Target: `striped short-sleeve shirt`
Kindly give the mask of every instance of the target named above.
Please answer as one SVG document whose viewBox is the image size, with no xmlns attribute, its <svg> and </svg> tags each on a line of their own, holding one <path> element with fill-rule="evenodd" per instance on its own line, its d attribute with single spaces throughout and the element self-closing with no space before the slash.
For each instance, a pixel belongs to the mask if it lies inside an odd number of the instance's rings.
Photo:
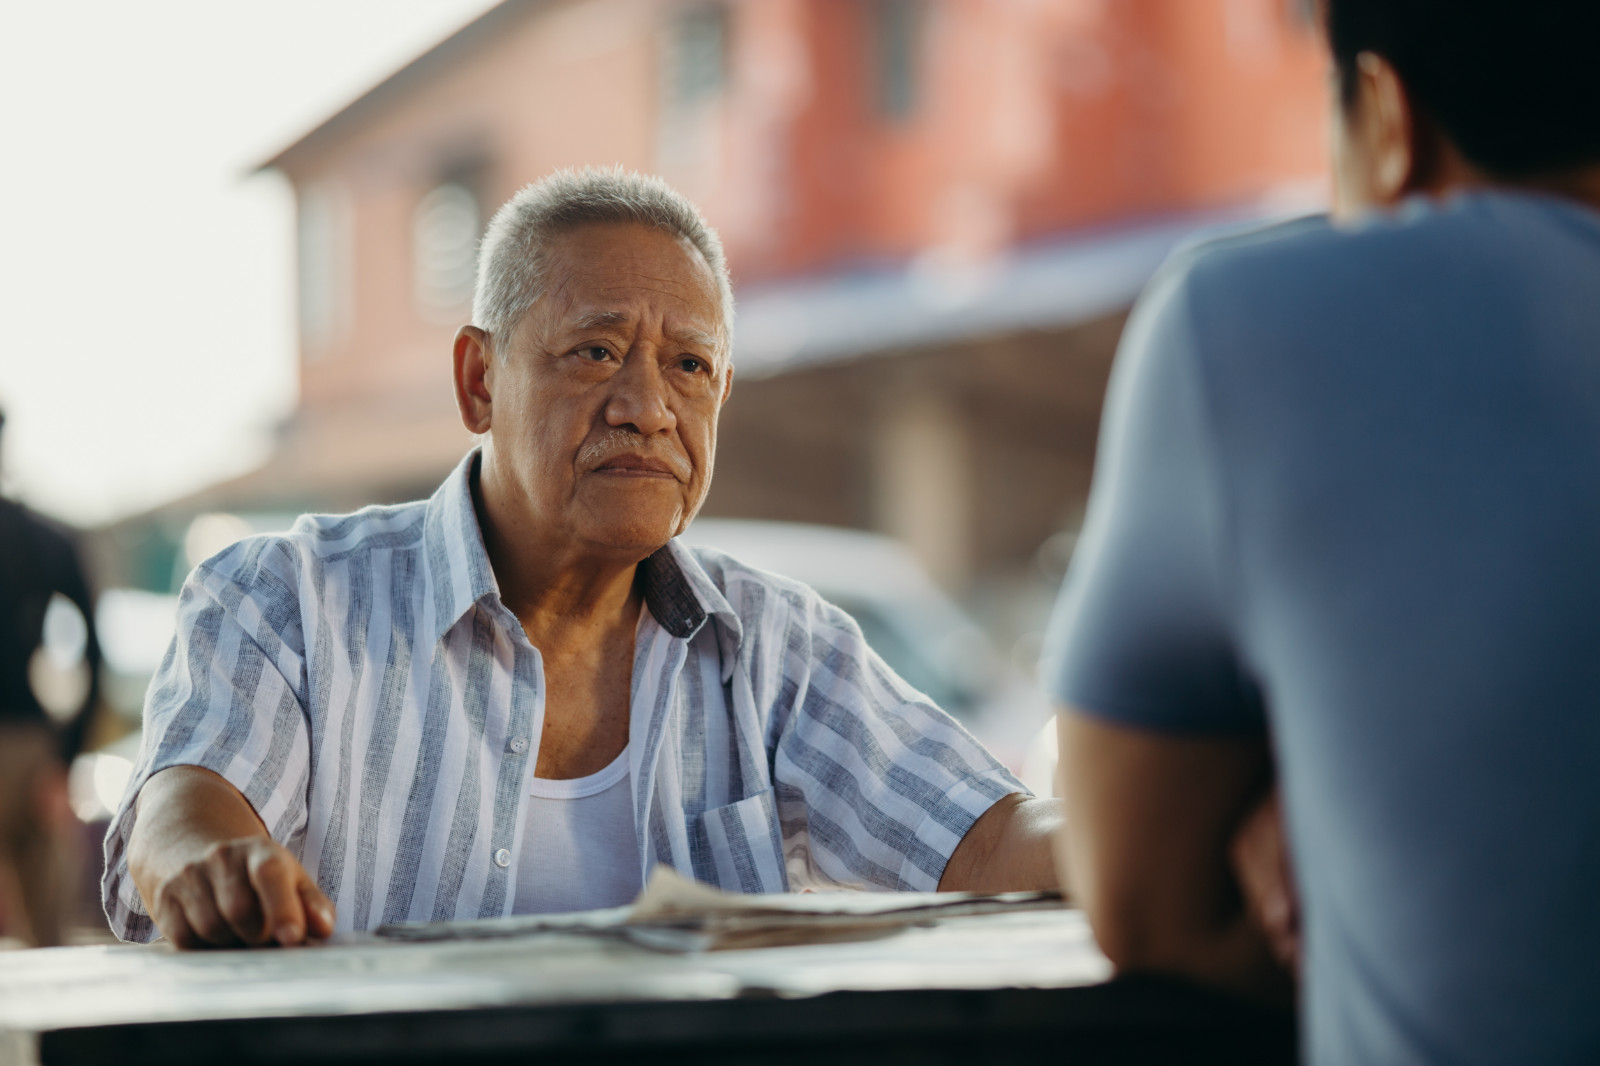
<svg viewBox="0 0 1600 1066">
<path fill-rule="evenodd" d="M 540 654 L 500 598 L 471 500 L 474 452 L 429 500 L 340 516 L 305 516 L 288 534 L 248 538 L 196 568 L 181 593 L 177 634 L 146 696 L 142 754 L 107 836 L 103 900 L 113 931 L 126 940 L 150 940 L 157 932 L 128 874 L 127 849 L 137 793 L 152 774 L 177 764 L 207 767 L 240 789 L 273 836 L 300 859 L 335 905 L 339 930 L 365 930 L 387 923 L 507 916 L 522 861 L 524 813 L 542 733 L 544 680 Z M 931 891 L 966 830 L 998 799 L 1025 789 L 972 736 L 882 663 L 849 616 L 800 584 L 673 541 L 642 563 L 644 596 L 634 655 L 628 746 L 641 877 L 658 862 L 730 891 L 768 892 L 815 886 Z"/>
</svg>

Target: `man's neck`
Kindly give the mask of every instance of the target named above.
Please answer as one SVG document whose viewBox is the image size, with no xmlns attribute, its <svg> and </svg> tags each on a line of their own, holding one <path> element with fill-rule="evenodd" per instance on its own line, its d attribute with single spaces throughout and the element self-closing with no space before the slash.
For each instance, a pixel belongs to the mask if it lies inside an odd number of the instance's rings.
<svg viewBox="0 0 1600 1066">
<path fill-rule="evenodd" d="M 1600 166 L 1593 166 L 1548 177 L 1532 179 L 1524 182 L 1510 184 L 1512 188 L 1521 188 L 1529 191 L 1542 192 L 1577 201 L 1591 208 L 1600 210 Z"/>
<path fill-rule="evenodd" d="M 552 543 L 522 515 L 486 490 L 479 475 L 471 479 L 473 504 L 502 601 L 520 621 L 532 644 L 544 650 L 567 641 L 587 641 L 599 632 L 619 626 L 631 628 L 636 623 L 643 596 L 636 577 L 641 558 L 601 550 L 589 551 L 570 542 Z"/>
<path fill-rule="evenodd" d="M 1526 178 L 1503 178 L 1488 174 L 1465 161 L 1457 151 L 1441 152 L 1432 179 L 1420 191 L 1437 198 L 1444 198 L 1456 193 L 1480 190 L 1495 190 L 1546 194 L 1574 201 L 1590 208 L 1600 210 L 1600 165 L 1594 165 Z"/>
</svg>

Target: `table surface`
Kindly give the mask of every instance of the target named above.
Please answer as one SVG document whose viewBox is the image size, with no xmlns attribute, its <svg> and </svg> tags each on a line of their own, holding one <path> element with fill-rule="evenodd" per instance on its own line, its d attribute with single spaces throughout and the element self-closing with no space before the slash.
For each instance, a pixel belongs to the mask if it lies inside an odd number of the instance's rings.
<svg viewBox="0 0 1600 1066">
<path fill-rule="evenodd" d="M 1081 912 L 1064 908 L 941 919 L 875 940 L 691 954 L 664 954 L 603 933 L 544 932 L 415 943 L 362 935 L 308 948 L 178 953 L 164 946 L 77 947 L 0 954 L 0 1061 L 200 1061 L 223 1052 L 235 1061 L 542 1061 L 622 1061 L 647 1051 L 658 1061 L 855 1061 L 892 1062 L 895 1049 L 916 1050 L 916 1062 L 935 1061 L 966 1038 L 1006 1042 L 1006 1033 L 1147 1021 L 1170 1034 L 1191 1023 L 1256 1039 L 1268 1059 L 1282 1056 L 1283 1019 L 1145 989 L 1117 998 L 1108 963 L 1095 946 Z"/>
</svg>

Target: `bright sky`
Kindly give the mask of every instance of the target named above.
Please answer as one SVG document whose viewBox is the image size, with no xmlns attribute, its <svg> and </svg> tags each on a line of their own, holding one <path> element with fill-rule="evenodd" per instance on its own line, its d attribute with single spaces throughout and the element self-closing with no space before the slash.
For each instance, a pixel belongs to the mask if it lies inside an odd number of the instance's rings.
<svg viewBox="0 0 1600 1066">
<path fill-rule="evenodd" d="M 8 416 L 0 456 L 0 485 L 36 507 L 75 523 L 92 524 L 145 508 L 259 464 L 269 450 L 271 427 L 292 410 L 295 394 L 292 197 L 285 181 L 250 170 L 381 78 L 493 4 L 494 0 L 139 0 L 51 0 L 0 4 L 0 404 Z"/>
</svg>

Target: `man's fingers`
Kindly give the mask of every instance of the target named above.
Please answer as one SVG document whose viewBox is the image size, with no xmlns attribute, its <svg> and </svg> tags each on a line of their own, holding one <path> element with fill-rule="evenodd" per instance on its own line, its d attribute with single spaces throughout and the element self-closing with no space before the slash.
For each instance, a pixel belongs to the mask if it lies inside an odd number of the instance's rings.
<svg viewBox="0 0 1600 1066">
<path fill-rule="evenodd" d="M 1298 930 L 1291 930 L 1275 935 L 1269 935 L 1269 944 L 1276 959 L 1292 972 L 1298 973 L 1299 955 L 1299 943 Z"/>
<path fill-rule="evenodd" d="M 203 877 L 189 877 L 175 887 L 173 894 L 185 921 L 199 942 L 191 946 L 231 946 L 237 943 L 238 939 L 231 925 L 224 919 L 215 902 L 210 885 Z"/>
<path fill-rule="evenodd" d="M 297 946 L 309 936 L 324 937 L 332 934 L 334 921 L 333 906 L 290 853 L 264 836 L 213 843 L 199 861 L 190 864 L 155 890 L 151 910 L 164 934 L 178 947 L 280 944 Z"/>
<path fill-rule="evenodd" d="M 247 861 L 247 868 L 262 908 L 265 929 L 270 937 L 285 946 L 299 944 L 305 939 L 307 924 L 305 911 L 297 885 L 298 875 L 303 873 L 298 864 L 286 851 L 265 839 L 251 848 Z"/>
<path fill-rule="evenodd" d="M 258 899 L 257 892 L 242 863 L 235 862 L 213 873 L 211 884 L 217 909 L 239 938 L 249 945 L 258 946 L 268 942 L 271 935 Z"/>
<path fill-rule="evenodd" d="M 190 927 L 184 916 L 182 908 L 175 904 L 160 908 L 159 914 L 154 915 L 159 929 L 169 942 L 177 948 L 187 950 L 201 947 L 203 943 Z"/>
<path fill-rule="evenodd" d="M 332 935 L 334 929 L 335 913 L 333 905 L 308 874 L 302 869 L 299 881 L 299 890 L 304 911 L 308 919 L 307 930 L 308 935 L 319 938 L 325 938 Z"/>
<path fill-rule="evenodd" d="M 1281 963 L 1293 969 L 1297 960 L 1299 943 L 1298 899 L 1288 859 L 1288 852 L 1278 797 L 1275 792 L 1248 816 L 1232 841 L 1231 857 L 1234 870 L 1245 896 L 1248 909 L 1265 934 L 1269 947 Z"/>
</svg>

